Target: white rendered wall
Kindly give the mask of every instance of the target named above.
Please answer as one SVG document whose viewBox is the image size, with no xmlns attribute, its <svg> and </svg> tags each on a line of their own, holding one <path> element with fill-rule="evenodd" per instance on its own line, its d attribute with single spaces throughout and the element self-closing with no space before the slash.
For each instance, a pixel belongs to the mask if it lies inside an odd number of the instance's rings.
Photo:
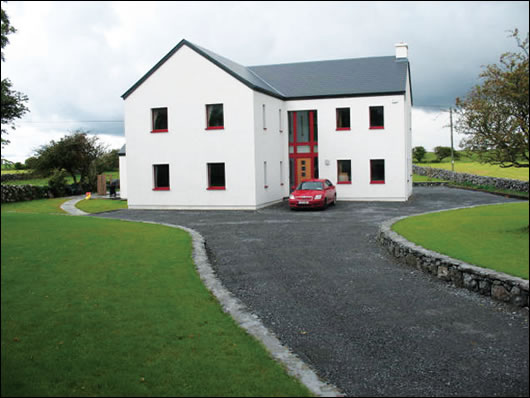
<svg viewBox="0 0 530 398">
<path fill-rule="evenodd" d="M 254 131 L 254 92 L 249 88 L 215 65 L 186 46 L 183 46 L 125 100 L 125 127 L 127 147 L 127 191 L 129 208 L 216 209 L 256 209 Z M 226 190 L 207 190 L 208 184 L 207 163 L 225 163 Z M 206 130 L 206 104 L 222 103 L 224 110 L 224 130 Z M 168 133 L 151 133 L 151 108 L 168 107 Z M 169 164 L 170 191 L 154 191 L 153 164 Z"/>
<path fill-rule="evenodd" d="M 257 207 L 260 207 L 277 202 L 289 195 L 289 170 L 288 147 L 288 122 L 285 102 L 276 98 L 254 91 L 254 112 L 255 118 L 254 122 L 255 142 L 256 198 Z M 264 162 L 267 162 L 267 181 L 265 181 Z M 280 111 L 281 113 L 281 130 L 280 127 Z"/>
<path fill-rule="evenodd" d="M 286 101 L 287 111 L 310 110 L 317 110 L 318 118 L 318 145 L 319 177 L 330 179 L 335 185 L 337 181 L 337 160 L 351 160 L 352 178 L 351 184 L 336 184 L 338 200 L 360 200 L 405 201 L 410 196 L 409 183 L 409 172 L 407 168 L 407 138 L 407 121 L 410 117 L 410 112 L 406 108 L 404 95 L 392 95 L 390 96 L 358 97 L 311 100 Z M 370 184 L 370 159 L 385 159 L 385 184 Z M 384 106 L 384 129 L 369 129 L 369 106 Z M 336 108 L 346 108 L 350 107 L 351 130 L 336 131 Z"/>
<path fill-rule="evenodd" d="M 120 198 L 123 199 L 127 199 L 127 161 L 126 156 L 119 156 L 119 160 L 120 190 Z"/>
</svg>

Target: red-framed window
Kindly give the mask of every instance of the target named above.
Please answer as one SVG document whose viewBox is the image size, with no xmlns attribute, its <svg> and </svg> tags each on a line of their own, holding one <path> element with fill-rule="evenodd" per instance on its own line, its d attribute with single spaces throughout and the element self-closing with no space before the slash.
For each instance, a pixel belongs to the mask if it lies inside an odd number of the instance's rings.
<svg viewBox="0 0 530 398">
<path fill-rule="evenodd" d="M 159 133 L 168 132 L 168 111 L 167 107 L 165 108 L 151 108 L 152 122 L 152 128 L 151 133 Z"/>
<path fill-rule="evenodd" d="M 351 160 L 337 160 L 337 184 L 351 184 Z"/>
<path fill-rule="evenodd" d="M 384 107 L 382 106 L 370 106 L 369 109 L 370 125 L 370 129 L 384 129 Z"/>
<path fill-rule="evenodd" d="M 220 129 L 224 129 L 224 109 L 223 104 L 207 104 L 206 107 L 206 130 Z"/>
<path fill-rule="evenodd" d="M 225 169 L 225 163 L 207 163 L 208 181 L 208 190 L 226 190 Z"/>
<path fill-rule="evenodd" d="M 337 131 L 342 130 L 351 130 L 350 115 L 350 108 L 336 108 L 336 129 Z"/>
<path fill-rule="evenodd" d="M 370 183 L 373 184 L 384 184 L 385 182 L 385 160 L 383 159 L 373 159 L 375 160 L 370 160 L 370 168 L 371 172 L 370 177 Z"/>
<path fill-rule="evenodd" d="M 157 165 L 153 165 L 154 182 L 154 186 L 153 190 L 170 190 L 169 173 L 169 164 L 159 164 Z"/>
</svg>

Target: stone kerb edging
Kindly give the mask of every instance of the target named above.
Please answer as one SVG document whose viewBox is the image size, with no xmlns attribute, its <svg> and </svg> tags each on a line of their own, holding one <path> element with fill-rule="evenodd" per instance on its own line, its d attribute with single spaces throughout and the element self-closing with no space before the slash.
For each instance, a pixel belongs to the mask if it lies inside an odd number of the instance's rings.
<svg viewBox="0 0 530 398">
<path fill-rule="evenodd" d="M 263 344 L 275 360 L 281 363 L 286 369 L 288 374 L 296 378 L 310 390 L 314 395 L 325 397 L 343 397 L 343 393 L 334 385 L 321 381 L 315 372 L 286 347 L 282 345 L 278 338 L 262 324 L 261 320 L 255 315 L 250 313 L 245 305 L 228 291 L 217 277 L 210 264 L 205 246 L 205 241 L 201 234 L 194 230 L 183 226 L 157 222 L 141 221 L 133 221 L 122 219 L 126 221 L 162 225 L 173 228 L 182 229 L 191 235 L 193 248 L 192 256 L 201 280 L 222 306 L 223 310 L 228 314 L 244 329 Z"/>
<path fill-rule="evenodd" d="M 512 276 L 499 272 L 479 267 L 426 249 L 409 241 L 402 236 L 391 230 L 391 226 L 398 221 L 411 216 L 404 216 L 391 219 L 381 224 L 378 236 L 378 241 L 391 254 L 399 260 L 417 269 L 435 276 L 441 280 L 452 283 L 456 286 L 467 289 L 503 302 L 510 303 L 520 307 L 529 307 L 529 281 L 524 279 Z M 441 212 L 435 211 L 413 215 L 420 215 Z M 460 207 L 457 209 L 469 208 L 478 206 Z"/>
</svg>

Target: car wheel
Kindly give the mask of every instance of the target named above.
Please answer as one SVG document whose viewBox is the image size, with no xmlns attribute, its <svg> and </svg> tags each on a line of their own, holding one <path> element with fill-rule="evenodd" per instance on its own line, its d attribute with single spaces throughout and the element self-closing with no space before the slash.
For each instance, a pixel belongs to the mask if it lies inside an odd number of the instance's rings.
<svg viewBox="0 0 530 398">
<path fill-rule="evenodd" d="M 324 201 L 323 207 L 322 208 L 323 210 L 327 208 L 328 206 L 327 197 Z"/>
<path fill-rule="evenodd" d="M 335 192 L 334 199 L 332 205 L 336 205 L 337 197 L 336 193 Z"/>
</svg>

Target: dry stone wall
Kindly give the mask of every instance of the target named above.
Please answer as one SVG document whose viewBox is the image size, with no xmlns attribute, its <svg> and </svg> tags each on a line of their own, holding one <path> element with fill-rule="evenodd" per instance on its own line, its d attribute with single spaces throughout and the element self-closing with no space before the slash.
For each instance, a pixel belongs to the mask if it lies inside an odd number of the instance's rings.
<svg viewBox="0 0 530 398">
<path fill-rule="evenodd" d="M 472 291 L 492 298 L 499 301 L 510 303 L 519 307 L 529 307 L 529 281 L 524 279 L 472 265 L 426 249 L 413 243 L 391 230 L 391 225 L 405 217 L 400 217 L 389 220 L 381 225 L 377 240 L 392 255 L 402 262 L 417 269 L 433 275 L 439 279 L 453 284 L 458 287 L 465 288 Z"/>
<path fill-rule="evenodd" d="M 459 183 L 469 183 L 481 186 L 491 186 L 496 188 L 524 192 L 529 192 L 529 182 L 525 181 L 501 178 L 489 177 L 463 173 L 459 173 L 437 168 L 424 167 L 413 165 L 413 172 L 416 174 L 429 177 L 452 181 Z"/>
</svg>

